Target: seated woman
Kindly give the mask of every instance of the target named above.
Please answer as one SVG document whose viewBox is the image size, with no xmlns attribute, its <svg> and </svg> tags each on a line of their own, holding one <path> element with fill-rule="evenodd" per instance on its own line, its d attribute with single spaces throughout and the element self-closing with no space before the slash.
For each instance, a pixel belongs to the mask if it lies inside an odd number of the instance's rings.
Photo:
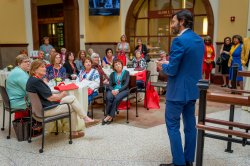
<svg viewBox="0 0 250 166">
<path fill-rule="evenodd" d="M 60 81 L 64 81 L 66 77 L 66 70 L 61 64 L 61 57 L 59 53 L 54 53 L 56 54 L 52 54 L 51 59 L 51 65 L 46 68 L 46 74 L 44 80 L 44 81 L 48 83 L 51 80 L 55 79 L 55 81 L 60 82 Z"/>
<path fill-rule="evenodd" d="M 144 58 L 142 58 L 141 53 L 141 51 L 140 50 L 136 50 L 135 52 L 135 56 L 132 61 L 133 65 L 136 71 L 137 70 L 142 70 L 146 69 L 146 62 Z M 136 84 L 139 89 L 143 89 L 145 84 L 146 83 L 142 80 L 138 80 L 137 79 Z"/>
<path fill-rule="evenodd" d="M 105 52 L 106 54 L 107 55 L 103 58 L 102 65 L 103 67 L 107 67 L 105 66 L 110 67 L 111 67 L 114 59 L 116 57 L 114 56 L 113 55 L 113 50 L 111 48 L 107 48 Z"/>
<path fill-rule="evenodd" d="M 112 122 L 114 117 L 115 117 L 115 113 L 117 109 L 117 107 L 123 98 L 127 96 L 129 91 L 128 87 L 129 83 L 129 77 L 130 79 L 129 73 L 127 70 L 123 70 L 123 64 L 121 60 L 117 59 L 115 61 L 114 59 L 113 66 L 114 72 L 111 73 L 110 78 L 109 86 L 107 87 L 106 98 L 106 112 L 107 116 L 102 120 L 102 125 L 109 124 Z"/>
<path fill-rule="evenodd" d="M 73 95 L 69 95 L 64 91 L 58 94 L 53 94 L 48 86 L 42 79 L 45 75 L 46 74 L 46 70 L 45 63 L 40 60 L 36 60 L 31 64 L 30 77 L 27 82 L 26 89 L 26 91 L 34 93 L 37 93 L 41 101 L 43 107 L 47 107 L 59 103 L 56 101 L 60 101 L 60 103 L 66 103 L 70 104 L 71 108 L 71 116 L 72 138 L 77 138 L 82 137 L 84 136 L 84 132 L 77 132 L 76 130 L 77 126 L 76 121 L 77 123 L 77 116 L 78 116 L 86 122 L 84 123 L 91 123 L 95 122 L 95 121 L 87 116 L 85 111 L 80 109 L 80 106 L 78 100 Z M 68 111 L 68 106 L 66 105 L 59 105 L 53 109 L 45 112 L 45 116 L 51 116 L 59 114 Z"/>
<path fill-rule="evenodd" d="M 66 52 L 66 56 L 64 65 L 63 66 L 66 70 L 67 79 L 68 77 L 70 80 L 74 80 L 76 79 L 78 74 L 79 74 L 79 72 L 77 68 L 75 63 L 74 62 L 74 54 L 71 52 Z"/>
<path fill-rule="evenodd" d="M 83 83 L 81 84 L 88 87 L 88 102 L 90 105 L 90 102 L 94 99 L 92 98 L 98 95 L 98 89 L 100 85 L 100 76 L 97 70 L 92 68 L 92 64 L 93 64 L 92 60 L 88 57 L 86 57 L 83 62 L 84 68 L 84 70 L 81 70 L 76 81 L 79 82 Z"/>
<path fill-rule="evenodd" d="M 14 108 L 25 109 L 27 108 L 25 100 L 26 92 L 26 84 L 28 80 L 29 76 L 27 72 L 30 70 L 30 61 L 29 57 L 25 54 L 21 54 L 16 57 L 16 65 L 17 65 L 10 73 L 6 81 L 6 88 L 10 101 L 11 107 Z M 27 116 L 29 116 L 28 111 L 23 113 L 19 112 L 15 113 L 15 119 Z"/>
<path fill-rule="evenodd" d="M 83 64 L 84 63 L 82 63 L 85 57 L 86 57 L 86 53 L 85 50 L 80 50 L 78 53 L 77 59 L 75 61 L 76 66 L 78 70 L 79 71 L 84 69 Z"/>
<path fill-rule="evenodd" d="M 93 63 L 92 68 L 96 69 L 99 73 L 100 77 L 100 86 L 103 86 L 104 83 L 106 85 L 109 84 L 109 79 L 108 77 L 104 72 L 101 65 L 97 64 L 99 63 L 99 56 L 100 55 L 96 54 L 91 57 L 93 58 L 91 58 Z"/>
</svg>

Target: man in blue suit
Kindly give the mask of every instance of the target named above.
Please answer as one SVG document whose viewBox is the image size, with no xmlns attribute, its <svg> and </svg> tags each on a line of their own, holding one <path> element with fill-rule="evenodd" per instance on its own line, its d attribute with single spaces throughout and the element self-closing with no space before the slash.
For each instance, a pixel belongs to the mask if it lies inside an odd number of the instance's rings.
<svg viewBox="0 0 250 166">
<path fill-rule="evenodd" d="M 202 78 L 202 65 L 204 50 L 204 44 L 202 38 L 192 31 L 193 23 L 193 17 L 190 11 L 186 10 L 182 10 L 175 14 L 172 18 L 171 26 L 172 32 L 178 36 L 172 42 L 170 53 L 169 62 L 163 64 L 159 62 L 157 65 L 162 68 L 163 72 L 168 75 L 168 79 L 166 99 L 166 108 L 165 117 L 167 129 L 170 141 L 172 156 L 172 164 L 162 164 L 159 166 L 173 166 L 177 165 L 186 166 L 192 166 L 194 161 L 196 142 L 196 135 L 195 104 L 199 94 L 197 85 L 198 80 Z M 179 130 L 180 126 L 180 117 L 182 113 L 185 137 L 185 145 L 183 150 L 180 132 Z"/>
</svg>

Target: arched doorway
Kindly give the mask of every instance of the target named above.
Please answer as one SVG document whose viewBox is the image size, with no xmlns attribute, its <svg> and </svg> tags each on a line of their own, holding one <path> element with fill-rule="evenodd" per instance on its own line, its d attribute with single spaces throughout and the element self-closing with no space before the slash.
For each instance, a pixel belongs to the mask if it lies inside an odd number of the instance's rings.
<svg viewBox="0 0 250 166">
<path fill-rule="evenodd" d="M 61 28 L 63 32 L 63 43 L 64 41 L 63 46 L 67 48 L 67 49 L 76 53 L 80 50 L 80 42 L 79 21 L 79 11 L 78 0 L 62 0 L 62 8 L 63 13 L 62 16 L 63 28 Z M 41 42 L 41 36 L 39 36 L 38 15 L 37 4 L 37 0 L 31 0 L 31 11 L 32 21 L 33 41 L 33 48 L 35 49 L 39 49 L 39 46 Z M 53 20 L 52 18 L 52 21 L 61 21 L 59 20 Z M 57 42 L 61 42 L 62 40 L 57 40 Z"/>
<path fill-rule="evenodd" d="M 126 30 L 125 32 L 129 42 L 132 50 L 135 48 L 136 42 L 136 38 L 141 37 L 144 43 L 154 47 L 159 47 L 163 50 L 169 52 L 170 48 L 171 42 L 175 36 L 172 35 L 170 29 L 171 15 L 175 12 L 179 10 L 184 8 L 189 10 L 193 13 L 194 17 L 194 31 L 202 37 L 208 35 L 213 37 L 214 29 L 214 18 L 212 8 L 209 0 L 134 0 L 131 4 L 127 14 L 126 23 Z"/>
</svg>

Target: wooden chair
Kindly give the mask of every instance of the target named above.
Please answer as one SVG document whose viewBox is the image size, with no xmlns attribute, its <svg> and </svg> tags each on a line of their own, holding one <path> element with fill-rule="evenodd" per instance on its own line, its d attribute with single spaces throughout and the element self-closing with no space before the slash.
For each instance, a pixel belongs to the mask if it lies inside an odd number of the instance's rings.
<svg viewBox="0 0 250 166">
<path fill-rule="evenodd" d="M 8 111 L 9 113 L 9 136 L 8 134 L 7 139 L 10 139 L 11 131 L 11 115 L 16 112 L 22 112 L 26 111 L 26 109 L 16 108 L 15 109 L 11 107 L 11 106 L 8 94 L 7 93 L 6 88 L 4 86 L 0 86 L 0 92 L 2 97 L 3 103 L 3 127 L 1 128 L 2 132 L 4 130 L 5 120 L 5 111 Z"/>
<path fill-rule="evenodd" d="M 56 126 L 57 130 L 56 135 L 58 134 L 58 127 L 57 120 L 67 118 L 69 118 L 69 123 L 70 135 L 69 140 L 70 138 L 69 144 L 72 144 L 72 140 L 71 121 L 71 115 L 70 108 L 69 104 L 57 104 L 47 107 L 43 108 L 39 97 L 37 93 L 35 93 L 27 92 L 28 95 L 31 103 L 32 111 L 32 117 L 35 117 L 33 118 L 42 123 L 43 130 L 42 135 L 42 148 L 38 151 L 43 154 L 44 142 L 45 128 L 45 124 L 51 122 L 56 121 Z M 57 115 L 46 117 L 45 118 L 44 112 L 47 111 L 48 111 L 58 106 L 59 105 L 67 105 L 68 107 L 68 112 L 59 114 Z M 30 140 L 31 138 L 31 129 L 30 131 Z M 32 118 L 31 117 L 31 120 L 32 122 Z"/>
</svg>

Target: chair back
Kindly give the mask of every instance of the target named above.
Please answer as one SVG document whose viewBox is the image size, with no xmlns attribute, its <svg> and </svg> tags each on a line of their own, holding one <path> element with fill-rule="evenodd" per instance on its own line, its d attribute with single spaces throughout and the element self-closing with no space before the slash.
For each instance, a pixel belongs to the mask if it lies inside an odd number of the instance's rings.
<svg viewBox="0 0 250 166">
<path fill-rule="evenodd" d="M 28 96 L 29 97 L 32 109 L 32 113 L 36 115 L 35 116 L 42 118 L 43 116 L 43 109 L 42 104 L 38 95 L 36 94 L 38 93 L 27 92 Z"/>
<path fill-rule="evenodd" d="M 7 93 L 6 88 L 4 86 L 0 86 L 0 91 L 2 98 L 4 106 L 4 108 L 8 111 L 12 110 L 11 109 L 11 107 L 9 97 Z"/>
<path fill-rule="evenodd" d="M 129 89 L 136 87 L 136 76 L 132 76 L 131 74 L 129 82 Z M 137 90 L 133 90 L 133 91 L 130 92 L 133 93 Z"/>
</svg>

